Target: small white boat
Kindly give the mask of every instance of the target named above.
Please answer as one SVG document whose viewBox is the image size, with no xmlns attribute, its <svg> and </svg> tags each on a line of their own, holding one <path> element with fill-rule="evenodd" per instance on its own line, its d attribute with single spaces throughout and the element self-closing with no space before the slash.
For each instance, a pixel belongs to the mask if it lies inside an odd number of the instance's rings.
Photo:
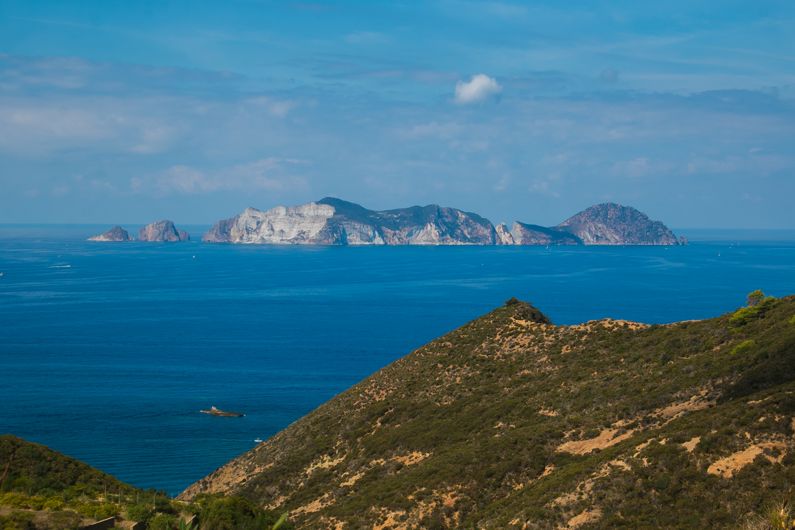
<svg viewBox="0 0 795 530">
<path fill-rule="evenodd" d="M 259 438 L 254 439 L 254 442 L 257 443 L 262 443 L 263 441 L 263 439 Z"/>
</svg>

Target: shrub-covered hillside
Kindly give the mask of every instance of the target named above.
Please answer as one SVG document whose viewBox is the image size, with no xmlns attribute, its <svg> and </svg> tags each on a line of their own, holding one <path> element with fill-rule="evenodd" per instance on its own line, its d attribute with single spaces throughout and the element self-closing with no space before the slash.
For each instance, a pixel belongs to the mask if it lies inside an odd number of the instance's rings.
<svg viewBox="0 0 795 530">
<path fill-rule="evenodd" d="M 130 528 L 133 521 L 150 530 L 186 529 L 227 530 L 261 530 L 275 528 L 286 530 L 293 527 L 274 512 L 264 510 L 246 499 L 233 496 L 199 496 L 191 503 L 174 501 L 161 492 L 137 489 L 87 465 L 43 446 L 9 435 L 0 435 L 0 530 L 46 529 L 51 530 L 75 529 L 111 517 L 116 517 L 116 527 Z"/>
<path fill-rule="evenodd" d="M 186 490 L 183 500 L 204 493 L 237 493 L 272 509 L 290 510 L 291 518 L 301 528 L 469 528 L 640 527 L 695 528 L 742 526 L 750 514 L 763 514 L 775 504 L 795 497 L 795 300 L 752 296 L 747 307 L 715 319 L 654 326 L 606 319 L 573 326 L 553 326 L 536 308 L 516 300 L 436 340 L 388 366 Z"/>
</svg>

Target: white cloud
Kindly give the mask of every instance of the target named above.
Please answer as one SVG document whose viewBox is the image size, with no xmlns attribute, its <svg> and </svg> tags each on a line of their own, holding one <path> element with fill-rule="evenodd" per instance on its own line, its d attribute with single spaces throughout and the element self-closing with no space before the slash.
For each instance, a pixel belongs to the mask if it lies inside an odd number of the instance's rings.
<svg viewBox="0 0 795 530">
<path fill-rule="evenodd" d="M 478 102 L 497 94 L 502 91 L 502 87 L 495 79 L 483 74 L 476 74 L 467 82 L 460 81 L 456 83 L 455 94 L 455 102 L 461 104 L 469 104 Z"/>
</svg>

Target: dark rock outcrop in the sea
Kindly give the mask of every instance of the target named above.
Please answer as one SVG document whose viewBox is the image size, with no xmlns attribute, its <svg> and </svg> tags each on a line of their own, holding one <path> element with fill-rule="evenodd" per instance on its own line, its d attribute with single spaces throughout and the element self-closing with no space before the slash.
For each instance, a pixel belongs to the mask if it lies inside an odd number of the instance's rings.
<svg viewBox="0 0 795 530">
<path fill-rule="evenodd" d="M 551 227 L 515 222 L 509 230 L 505 223 L 495 227 L 490 221 L 478 215 L 453 208 L 431 205 L 380 211 L 370 210 L 357 204 L 334 198 L 325 198 L 319 201 L 291 207 L 278 206 L 264 212 L 250 207 L 237 216 L 217 222 L 203 237 L 203 241 L 252 244 L 363 245 L 583 245 L 604 244 L 627 245 L 672 245 L 681 243 L 663 223 L 653 221 L 633 208 L 610 204 L 591 207 L 555 227 Z"/>
<path fill-rule="evenodd" d="M 89 241 L 104 242 L 120 242 L 131 241 L 131 238 L 128 232 L 120 226 L 115 226 L 105 232 L 88 238 Z"/>
<path fill-rule="evenodd" d="M 661 222 L 651 220 L 648 216 L 634 208 L 612 203 L 603 203 L 589 208 L 575 215 L 558 225 L 556 229 L 568 232 L 574 235 L 587 245 L 675 245 L 685 242 L 676 237 L 673 232 Z"/>
<path fill-rule="evenodd" d="M 191 238 L 188 233 L 182 230 L 178 230 L 172 221 L 168 220 L 162 220 L 147 225 L 139 230 L 139 241 L 158 242 L 174 242 L 187 241 Z"/>
</svg>

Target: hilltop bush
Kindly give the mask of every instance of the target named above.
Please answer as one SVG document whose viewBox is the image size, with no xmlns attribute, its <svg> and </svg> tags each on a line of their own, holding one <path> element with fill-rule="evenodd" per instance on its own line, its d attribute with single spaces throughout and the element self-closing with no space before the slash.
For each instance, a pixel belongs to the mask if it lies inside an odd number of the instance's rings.
<svg viewBox="0 0 795 530">
<path fill-rule="evenodd" d="M 748 304 L 747 306 L 739 309 L 733 313 L 729 320 L 730 324 L 735 327 L 740 327 L 746 325 L 751 321 L 763 317 L 766 312 L 775 304 L 776 298 L 771 296 L 766 296 L 760 289 L 749 294 L 747 298 Z"/>
</svg>

